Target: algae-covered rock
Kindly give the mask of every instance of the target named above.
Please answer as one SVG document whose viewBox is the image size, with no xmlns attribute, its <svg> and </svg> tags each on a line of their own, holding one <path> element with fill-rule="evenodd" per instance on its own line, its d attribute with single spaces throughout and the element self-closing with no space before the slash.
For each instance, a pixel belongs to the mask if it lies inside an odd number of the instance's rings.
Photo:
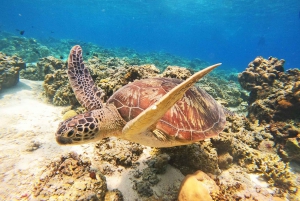
<svg viewBox="0 0 300 201">
<path fill-rule="evenodd" d="M 143 197 L 149 197 L 153 195 L 153 191 L 149 182 L 141 181 L 134 183 L 133 187 L 134 191 L 135 189 L 139 195 Z"/>
<path fill-rule="evenodd" d="M 62 69 L 60 70 L 66 70 L 67 64 L 66 66 L 66 62 L 63 61 L 52 56 L 50 56 L 48 57 L 40 58 L 38 62 L 35 64 L 32 63 L 28 65 L 28 68 L 24 69 L 20 72 L 21 77 L 26 79 L 33 80 L 43 80 L 45 79 L 45 75 L 49 74 L 53 74 L 57 71 L 56 70 Z"/>
<path fill-rule="evenodd" d="M 90 169 L 91 163 L 89 160 L 81 158 L 80 156 L 75 153 L 70 153 L 68 154 L 60 157 L 62 158 L 55 159 L 48 165 L 45 167 L 44 171 L 40 174 L 39 178 L 35 183 L 33 190 L 34 195 L 37 200 L 81 200 L 104 200 L 104 197 L 107 190 L 106 181 L 105 177 L 98 171 Z"/>
<path fill-rule="evenodd" d="M 78 104 L 78 102 L 72 90 L 68 80 L 67 74 L 65 70 L 57 70 L 52 74 L 47 74 L 45 77 L 44 84 L 43 82 L 44 93 L 47 98 L 49 102 L 54 103 L 52 104 L 60 106 L 67 105 L 74 105 Z"/>
<path fill-rule="evenodd" d="M 46 57 L 50 55 L 51 55 L 51 50 L 47 47 L 43 45 L 37 40 L 33 38 L 21 37 L 9 34 L 6 34 L 6 37 L 1 39 L 0 42 L 1 50 L 7 54 L 10 55 L 16 54 L 27 62 L 37 62 L 39 58 Z"/>
<path fill-rule="evenodd" d="M 110 163 L 111 164 L 117 167 L 118 166 L 128 167 L 132 166 L 135 161 L 139 158 L 143 151 L 143 146 L 142 146 L 138 144 L 123 140 L 111 138 L 106 138 L 97 143 L 95 151 L 95 155 L 97 158 L 97 160 L 101 160 L 101 161 Z M 103 164 L 102 168 L 106 168 L 105 163 L 103 163 Z"/>
<path fill-rule="evenodd" d="M 106 193 L 104 201 L 122 201 L 124 200 L 123 197 L 122 193 L 117 189 L 115 189 L 110 191 L 109 191 Z"/>
<path fill-rule="evenodd" d="M 288 138 L 286 142 L 286 146 L 285 144 L 284 150 L 286 153 L 289 160 L 292 161 L 300 162 L 300 134 L 298 137 L 294 138 Z"/>
<path fill-rule="evenodd" d="M 167 153 L 170 157 L 170 161 L 169 163 L 179 169 L 184 175 L 193 173 L 198 170 L 201 170 L 208 173 L 216 173 L 220 172 L 218 164 L 218 157 L 216 149 L 213 146 L 210 141 L 200 141 L 202 142 L 197 142 L 193 144 L 185 146 L 181 146 L 168 148 L 164 148 L 160 149 L 160 153 Z"/>
<path fill-rule="evenodd" d="M 174 66 L 168 66 L 162 74 L 163 77 L 177 78 L 178 79 L 185 80 L 192 75 L 190 71 L 187 69 L 182 67 Z"/>
<path fill-rule="evenodd" d="M 239 74 L 239 81 L 242 87 L 250 92 L 248 111 L 248 117 L 253 122 L 258 120 L 262 123 L 268 123 L 276 121 L 282 121 L 299 118 L 300 114 L 298 111 L 300 111 L 299 90 L 300 73 L 299 69 L 291 69 L 284 73 L 284 60 L 279 60 L 273 57 L 266 59 L 258 57 L 249 64 L 245 71 Z"/>
<path fill-rule="evenodd" d="M 218 162 L 219 168 L 224 169 L 228 168 L 232 163 L 233 161 L 233 157 L 228 153 L 224 153 L 218 156 Z"/>
<path fill-rule="evenodd" d="M 7 55 L 1 52 L 0 53 L 0 90 L 14 86 L 18 83 L 19 79 L 19 71 L 26 68 L 26 65 L 24 61 L 20 58 L 15 55 L 11 56 L 5 56 Z"/>
</svg>

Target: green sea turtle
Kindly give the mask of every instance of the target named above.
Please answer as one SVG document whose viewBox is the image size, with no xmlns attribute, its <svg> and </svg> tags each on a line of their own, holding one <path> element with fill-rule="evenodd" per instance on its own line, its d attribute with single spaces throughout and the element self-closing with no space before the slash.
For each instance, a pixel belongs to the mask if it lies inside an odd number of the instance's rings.
<svg viewBox="0 0 300 201">
<path fill-rule="evenodd" d="M 148 146 L 157 147 L 167 147 L 190 144 L 194 142 L 217 136 L 223 129 L 226 121 L 222 106 L 215 101 L 212 97 L 203 90 L 192 85 L 198 80 L 218 66 L 218 64 L 208 67 L 201 71 L 196 73 L 185 81 L 168 78 L 154 78 L 137 80 L 122 87 L 111 96 L 106 103 L 102 102 L 103 91 L 95 86 L 94 82 L 83 62 L 81 46 L 76 45 L 71 49 L 68 61 L 68 76 L 73 90 L 79 103 L 87 109 L 87 112 L 68 119 L 60 124 L 56 134 L 56 141 L 62 145 L 70 145 L 81 144 L 102 139 L 110 136 L 114 136 Z"/>
</svg>

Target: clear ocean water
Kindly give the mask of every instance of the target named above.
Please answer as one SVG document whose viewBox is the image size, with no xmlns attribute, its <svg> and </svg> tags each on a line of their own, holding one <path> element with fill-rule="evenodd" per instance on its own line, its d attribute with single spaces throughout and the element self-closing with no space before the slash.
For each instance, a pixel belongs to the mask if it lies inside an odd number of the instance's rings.
<svg viewBox="0 0 300 201">
<path fill-rule="evenodd" d="M 267 57 L 271 56 L 286 60 L 285 68 L 299 68 L 300 60 L 300 0 L 294 0 L 199 0 L 71 0 L 58 1 L 52 0 L 13 0 L 7 1 L 1 0 L 0 25 L 0 30 L 18 34 L 16 29 L 25 31 L 23 36 L 42 39 L 51 37 L 61 39 L 74 39 L 97 44 L 106 47 L 129 47 L 141 52 L 162 51 L 188 58 L 198 58 L 212 63 L 223 62 L 223 68 L 234 68 L 240 71 L 245 69 L 248 63 L 258 56 Z"/>
<path fill-rule="evenodd" d="M 300 14 L 300 0 L 60 0 L 0 0 L 0 200 L 101 200 L 148 201 L 153 200 L 176 201 L 187 201 L 186 194 L 198 201 L 217 200 L 253 200 L 300 201 Z M 163 106 L 166 110 L 175 96 L 164 94 L 179 82 L 168 78 L 187 79 L 191 74 L 211 64 L 222 63 L 220 67 L 195 84 L 205 91 L 193 88 L 161 118 L 156 112 L 163 107 L 150 104 L 166 96 Z M 153 119 L 152 125 L 145 127 L 146 123 L 137 118 L 125 123 L 149 106 L 152 117 L 140 115 L 145 120 Z M 82 47 L 84 62 L 88 68 L 84 70 L 81 61 L 81 48 L 77 44 Z M 153 79 L 140 82 L 131 83 L 144 77 Z M 152 148 L 147 146 L 174 146 L 167 148 Z M 285 65 L 280 61 L 269 56 L 286 60 Z M 194 142 L 190 145 L 180 146 L 188 142 Z M 125 89 L 120 87 L 131 82 Z M 200 195 L 201 199 L 197 199 L 194 195 Z"/>
</svg>

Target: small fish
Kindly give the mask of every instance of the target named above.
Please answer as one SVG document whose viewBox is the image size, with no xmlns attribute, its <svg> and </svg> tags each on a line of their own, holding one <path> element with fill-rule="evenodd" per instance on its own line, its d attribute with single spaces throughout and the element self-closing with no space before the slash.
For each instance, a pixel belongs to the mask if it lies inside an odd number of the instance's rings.
<svg viewBox="0 0 300 201">
<path fill-rule="evenodd" d="M 265 44 L 265 38 L 263 36 L 259 38 L 257 45 L 260 46 L 264 46 Z"/>
<path fill-rule="evenodd" d="M 22 29 L 19 33 L 21 34 L 19 35 L 22 35 L 26 32 L 23 30 Z"/>
<path fill-rule="evenodd" d="M 39 55 L 40 55 L 39 51 L 36 49 L 34 49 L 33 52 L 34 52 Z"/>
<path fill-rule="evenodd" d="M 49 32 L 52 33 L 56 33 L 53 31 Z"/>
<path fill-rule="evenodd" d="M 65 58 L 61 55 L 60 58 L 61 59 Z"/>
<path fill-rule="evenodd" d="M 90 55 L 90 53 L 88 52 L 86 52 L 86 55 Z"/>
</svg>

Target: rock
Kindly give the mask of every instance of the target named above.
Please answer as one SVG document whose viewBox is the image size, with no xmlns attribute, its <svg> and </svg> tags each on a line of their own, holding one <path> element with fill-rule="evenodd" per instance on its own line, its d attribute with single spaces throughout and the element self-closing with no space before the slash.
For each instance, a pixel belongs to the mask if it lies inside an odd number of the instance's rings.
<svg viewBox="0 0 300 201">
<path fill-rule="evenodd" d="M 104 201 L 122 201 L 124 200 L 123 197 L 122 193 L 118 190 L 117 189 L 113 189 L 115 190 L 108 191 L 105 195 Z"/>
<path fill-rule="evenodd" d="M 153 195 L 153 191 L 149 182 L 145 181 L 139 181 L 141 182 L 137 182 L 133 185 L 133 189 L 135 189 L 139 195 L 143 196 L 144 197 L 149 197 Z"/>
<path fill-rule="evenodd" d="M 138 160 L 143 151 L 143 146 L 140 145 L 136 143 L 134 143 L 124 140 L 113 138 L 106 138 L 97 143 L 95 151 L 95 156 L 100 160 L 104 162 L 107 162 L 113 165 L 111 167 L 115 166 L 115 170 L 117 166 L 130 167 L 134 164 L 134 162 Z"/>
<path fill-rule="evenodd" d="M 166 169 L 167 164 L 169 163 L 170 157 L 168 154 L 164 153 L 162 154 L 160 154 L 155 157 L 151 159 L 146 162 L 149 167 L 154 168 L 157 173 L 164 173 Z"/>
<path fill-rule="evenodd" d="M 167 148 L 161 148 L 159 152 L 168 154 L 170 157 L 170 164 L 179 169 L 184 175 L 193 173 L 198 170 L 200 170 L 211 173 L 217 173 L 220 171 L 218 165 L 218 158 L 216 149 L 213 148 L 210 141 L 200 141 L 190 145 L 173 147 Z"/>
<path fill-rule="evenodd" d="M 162 74 L 163 77 L 177 78 L 178 79 L 185 80 L 192 75 L 190 71 L 187 69 L 182 67 L 176 66 L 168 66 L 164 72 Z"/>
<path fill-rule="evenodd" d="M 26 65 L 24 61 L 20 58 L 14 55 L 12 56 L 6 56 L 4 53 L 0 52 L 0 92 L 2 89 L 9 88 L 16 85 L 19 81 L 19 71 L 26 68 Z"/>
<path fill-rule="evenodd" d="M 31 152 L 36 150 L 41 147 L 41 143 L 36 141 L 34 141 L 30 142 L 27 146 L 27 147 L 26 151 Z"/>
<path fill-rule="evenodd" d="M 105 177 L 99 171 L 95 171 L 95 176 L 90 176 L 92 175 L 90 171 L 91 165 L 90 161 L 82 158 L 78 155 L 73 152 L 56 159 L 54 159 L 51 163 L 46 166 L 44 170 L 38 178 L 34 185 L 33 194 L 34 192 L 35 199 L 40 200 L 104 200 L 104 197 L 107 190 L 106 181 Z"/>
<path fill-rule="evenodd" d="M 259 119 L 259 122 L 264 124 L 276 121 L 286 121 L 284 120 L 299 118 L 298 112 L 300 109 L 300 73 L 299 69 L 291 69 L 285 72 L 283 66 L 285 61 L 272 57 L 266 59 L 259 57 L 252 62 L 251 61 L 245 71 L 239 74 L 238 79 L 241 86 L 250 92 L 250 96 L 248 102 L 248 117 L 253 122 Z"/>
<path fill-rule="evenodd" d="M 299 137 L 293 138 L 288 138 L 286 142 L 286 145 L 285 145 L 284 149 L 287 154 L 289 160 L 291 161 L 300 162 L 300 135 L 299 133 Z"/>
<path fill-rule="evenodd" d="M 211 198 L 210 193 L 218 193 L 219 189 L 214 180 L 212 179 L 202 171 L 198 171 L 193 174 L 189 175 L 188 174 L 182 182 L 179 192 L 178 200 L 181 201 L 213 201 L 212 196 Z"/>
<path fill-rule="evenodd" d="M 154 185 L 158 183 L 159 182 L 159 178 L 157 177 L 156 170 L 152 168 L 148 168 L 150 167 L 144 169 L 142 174 L 142 178 L 144 181 L 148 181 L 151 185 Z"/>
<path fill-rule="evenodd" d="M 232 163 L 233 162 L 233 158 L 228 152 L 223 154 L 222 154 L 218 156 L 218 162 L 219 168 L 224 169 L 228 168 Z"/>
</svg>

